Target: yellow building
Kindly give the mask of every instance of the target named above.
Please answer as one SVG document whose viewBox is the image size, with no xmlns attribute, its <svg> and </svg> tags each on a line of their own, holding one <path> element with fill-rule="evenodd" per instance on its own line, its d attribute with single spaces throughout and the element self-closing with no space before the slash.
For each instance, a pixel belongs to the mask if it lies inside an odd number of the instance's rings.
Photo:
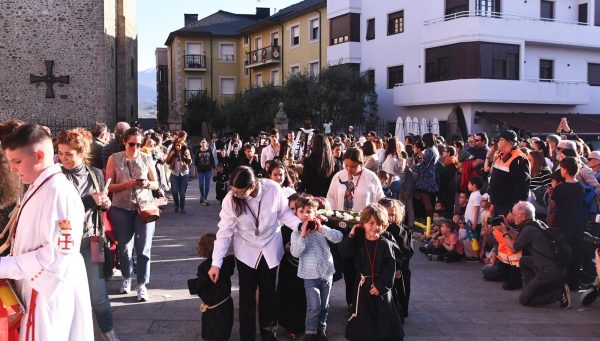
<svg viewBox="0 0 600 341">
<path fill-rule="evenodd" d="M 327 19 L 326 0 L 306 0 L 283 9 L 270 16 L 270 8 L 257 8 L 256 14 L 237 14 L 224 11 L 219 11 L 200 20 L 196 14 L 185 14 L 185 27 L 170 33 L 166 42 L 168 58 L 169 100 L 169 126 L 180 127 L 182 114 L 185 113 L 187 101 L 196 94 L 205 92 L 218 102 L 222 102 L 249 88 L 267 84 L 282 85 L 290 74 L 307 71 L 317 74 L 327 59 L 328 34 L 329 28 Z"/>
<path fill-rule="evenodd" d="M 304 71 L 317 74 L 322 66 L 326 62 L 327 42 L 329 27 L 327 19 L 326 0 L 306 0 L 283 9 L 271 16 L 243 30 L 240 42 L 240 50 L 245 57 L 242 69 L 241 89 L 271 84 L 278 86 L 284 84 L 289 75 Z"/>
</svg>

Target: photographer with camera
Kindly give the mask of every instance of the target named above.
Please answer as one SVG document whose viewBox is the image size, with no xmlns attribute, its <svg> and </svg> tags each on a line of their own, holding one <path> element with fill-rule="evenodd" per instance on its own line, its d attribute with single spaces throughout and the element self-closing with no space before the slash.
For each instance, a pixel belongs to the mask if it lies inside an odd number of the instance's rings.
<svg viewBox="0 0 600 341">
<path fill-rule="evenodd" d="M 556 234 L 552 233 L 546 224 L 541 221 L 535 219 L 535 208 L 530 202 L 520 201 L 512 209 L 512 215 L 516 227 L 521 230 L 518 234 L 507 226 L 506 220 L 493 228 L 502 233 L 507 246 L 514 251 L 524 251 L 520 263 L 521 272 L 525 286 L 519 297 L 520 304 L 527 306 L 535 306 L 548 304 L 559 301 L 561 308 L 566 309 L 570 308 L 570 290 L 565 281 L 566 275 L 566 265 L 565 260 L 566 256 L 561 250 L 561 243 Z"/>
</svg>

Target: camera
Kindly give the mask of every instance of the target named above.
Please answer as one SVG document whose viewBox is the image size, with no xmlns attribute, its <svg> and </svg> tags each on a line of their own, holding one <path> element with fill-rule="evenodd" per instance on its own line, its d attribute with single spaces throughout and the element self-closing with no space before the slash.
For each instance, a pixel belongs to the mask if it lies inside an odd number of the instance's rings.
<svg viewBox="0 0 600 341">
<path fill-rule="evenodd" d="M 493 226 L 498 226 L 502 223 L 504 222 L 503 216 L 495 216 L 497 217 L 488 218 L 487 223 L 488 225 Z"/>
<path fill-rule="evenodd" d="M 582 239 L 583 243 L 594 246 L 600 248 L 600 238 L 594 236 L 587 232 L 584 232 L 584 235 Z"/>
<path fill-rule="evenodd" d="M 307 226 L 306 227 L 307 231 L 313 231 L 317 229 L 317 224 L 315 220 L 311 220 L 307 222 Z"/>
</svg>

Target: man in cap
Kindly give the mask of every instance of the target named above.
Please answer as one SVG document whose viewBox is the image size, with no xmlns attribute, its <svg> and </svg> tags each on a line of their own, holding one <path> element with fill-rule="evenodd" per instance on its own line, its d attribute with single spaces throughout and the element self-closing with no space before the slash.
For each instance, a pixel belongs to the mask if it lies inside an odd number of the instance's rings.
<svg viewBox="0 0 600 341">
<path fill-rule="evenodd" d="M 592 169 L 597 179 L 600 180 L 600 151 L 592 151 L 588 156 L 588 167 Z"/>
<path fill-rule="evenodd" d="M 504 215 L 508 214 L 514 205 L 520 201 L 527 201 L 531 177 L 530 172 L 530 165 L 527 156 L 517 148 L 518 139 L 516 133 L 512 130 L 506 130 L 501 133 L 498 142 L 498 155 L 495 160 L 492 167 L 488 191 L 490 195 L 491 202 L 494 206 L 494 211 L 496 215 Z"/>
</svg>

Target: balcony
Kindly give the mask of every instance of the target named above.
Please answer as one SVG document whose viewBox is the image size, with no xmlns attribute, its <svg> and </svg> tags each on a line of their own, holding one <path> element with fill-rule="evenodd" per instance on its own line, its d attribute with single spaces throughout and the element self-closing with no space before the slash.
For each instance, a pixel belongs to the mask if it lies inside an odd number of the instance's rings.
<svg viewBox="0 0 600 341">
<path fill-rule="evenodd" d="M 186 106 L 189 101 L 196 96 L 199 96 L 207 94 L 207 90 L 186 90 L 188 89 L 184 90 L 184 101 Z"/>
<path fill-rule="evenodd" d="M 464 41 L 484 41 L 513 40 L 517 42 L 522 41 L 530 43 L 599 48 L 600 44 L 598 37 L 600 33 L 600 28 L 587 23 L 582 23 L 575 21 L 548 19 L 508 14 L 504 13 L 479 11 L 471 11 L 457 13 L 425 21 L 422 33 L 422 42 L 425 47 L 441 45 Z"/>
<path fill-rule="evenodd" d="M 394 90 L 394 106 L 413 106 L 458 103 L 502 103 L 525 104 L 568 105 L 582 105 L 590 102 L 590 91 L 589 86 L 586 82 L 570 81 L 527 80 L 523 81 L 487 79 L 462 79 L 427 83 L 410 83 L 395 85 Z"/>
<path fill-rule="evenodd" d="M 206 56 L 204 55 L 184 55 L 184 71 L 206 71 Z"/>
<path fill-rule="evenodd" d="M 329 46 L 327 49 L 327 57 L 329 65 L 350 64 L 361 64 L 361 43 L 357 42 L 348 41 L 346 42 Z"/>
<path fill-rule="evenodd" d="M 281 59 L 281 51 L 279 46 L 270 45 L 270 46 L 252 51 L 246 53 L 247 68 L 252 68 L 272 64 L 279 64 Z"/>
</svg>

